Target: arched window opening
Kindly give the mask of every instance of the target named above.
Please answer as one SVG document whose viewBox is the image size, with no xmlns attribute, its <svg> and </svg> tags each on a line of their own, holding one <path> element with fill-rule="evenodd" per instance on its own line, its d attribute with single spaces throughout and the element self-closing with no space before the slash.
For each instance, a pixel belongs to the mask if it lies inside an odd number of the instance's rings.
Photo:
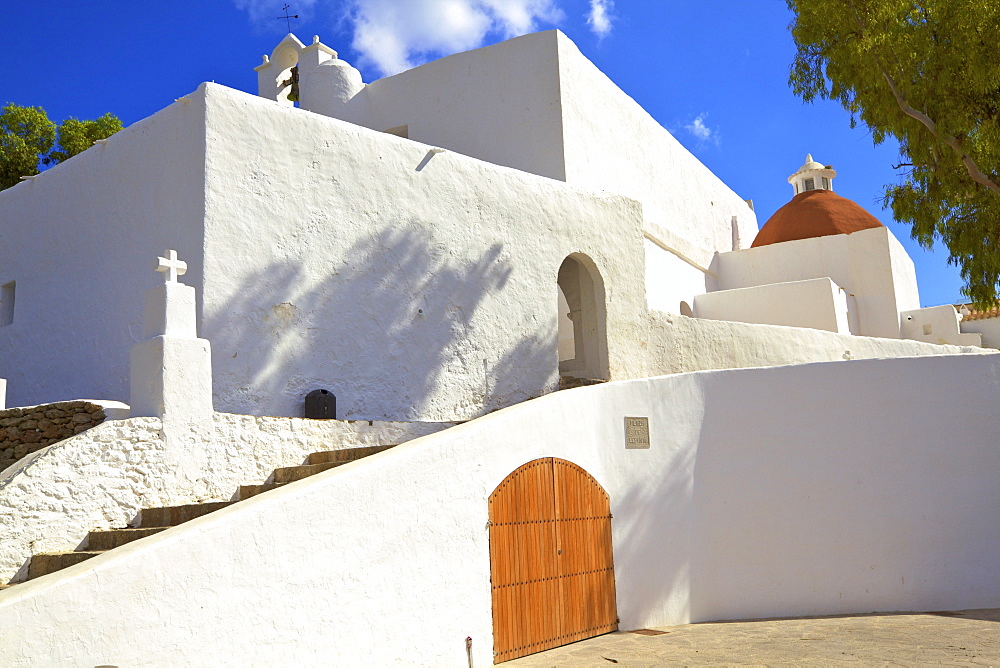
<svg viewBox="0 0 1000 668">
<path fill-rule="evenodd" d="M 590 258 L 581 254 L 573 254 L 564 260 L 558 272 L 559 344 L 559 376 L 580 379 L 608 380 L 606 332 L 606 315 L 604 285 L 596 266 Z"/>
</svg>

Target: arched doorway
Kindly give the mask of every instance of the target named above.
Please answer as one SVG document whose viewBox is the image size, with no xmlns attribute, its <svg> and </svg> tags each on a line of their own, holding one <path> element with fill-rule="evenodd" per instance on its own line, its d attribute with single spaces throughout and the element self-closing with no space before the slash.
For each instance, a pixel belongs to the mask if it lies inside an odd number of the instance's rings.
<svg viewBox="0 0 1000 668">
<path fill-rule="evenodd" d="M 615 590 L 609 497 L 601 485 L 582 468 L 565 460 L 551 457 L 531 461 L 512 472 L 489 496 L 490 553 L 493 610 L 494 662 L 498 663 L 616 630 L 618 626 Z"/>
<path fill-rule="evenodd" d="M 594 262 L 585 255 L 576 252 L 564 260 L 558 271 L 559 345 L 559 372 L 561 377 L 580 379 L 608 380 L 608 367 L 605 294 L 603 280 Z"/>
</svg>

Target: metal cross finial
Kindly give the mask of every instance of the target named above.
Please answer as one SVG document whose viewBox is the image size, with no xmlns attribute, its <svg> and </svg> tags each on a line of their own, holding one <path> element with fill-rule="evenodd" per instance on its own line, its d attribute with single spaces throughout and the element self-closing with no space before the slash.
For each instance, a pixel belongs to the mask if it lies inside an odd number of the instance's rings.
<svg viewBox="0 0 1000 668">
<path fill-rule="evenodd" d="M 173 249 L 166 251 L 167 258 L 158 257 L 158 264 L 156 271 L 164 273 L 166 283 L 176 283 L 178 276 L 185 274 L 187 270 L 187 263 L 177 259 L 177 252 Z"/>
<path fill-rule="evenodd" d="M 288 31 L 290 34 L 290 18 L 294 18 L 298 19 L 300 17 L 297 15 L 289 15 L 288 12 L 290 5 L 286 4 L 285 3 L 281 10 L 285 11 L 285 16 L 277 17 L 278 20 L 285 19 L 288 27 Z"/>
</svg>

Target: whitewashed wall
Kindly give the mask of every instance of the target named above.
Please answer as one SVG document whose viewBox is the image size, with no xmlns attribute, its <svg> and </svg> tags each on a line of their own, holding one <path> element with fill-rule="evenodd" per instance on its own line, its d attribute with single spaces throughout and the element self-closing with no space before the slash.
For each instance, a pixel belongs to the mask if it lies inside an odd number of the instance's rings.
<svg viewBox="0 0 1000 668">
<path fill-rule="evenodd" d="M 983 342 L 980 334 L 972 332 L 964 333 L 960 331 L 960 317 L 953 305 L 944 305 L 900 312 L 901 324 L 901 337 L 931 343 L 958 345 L 981 346 Z"/>
<path fill-rule="evenodd" d="M 646 296 L 648 308 L 671 313 L 680 313 L 680 305 L 683 300 L 691 307 L 695 296 L 704 293 L 706 289 L 706 276 L 705 272 L 659 246 L 647 238 L 644 242 L 645 246 L 646 278 Z"/>
<path fill-rule="evenodd" d="M 703 258 L 705 253 L 733 250 L 733 216 L 743 243 L 748 246 L 758 232 L 755 213 L 740 195 L 736 194 L 686 149 L 645 110 L 588 60 L 564 34 L 555 30 L 558 49 L 566 174 L 566 182 L 582 187 L 619 193 L 642 202 L 646 231 L 667 245 L 675 248 Z"/>
<path fill-rule="evenodd" d="M 177 249 L 190 268 L 184 280 L 199 289 L 199 335 L 213 342 L 216 409 L 232 412 L 299 417 L 306 393 L 321 386 L 337 393 L 342 416 L 377 419 L 463 419 L 535 396 L 557 384 L 556 275 L 563 258 L 578 251 L 592 258 L 602 273 L 608 298 L 610 365 L 614 379 L 644 375 L 645 360 L 631 355 L 645 337 L 641 213 L 638 204 L 624 198 L 578 191 L 564 184 L 376 132 L 207 83 L 181 101 L 55 169 L 0 194 L 6 241 L 0 251 L 0 279 L 18 281 L 16 323 L 0 329 L 0 376 L 9 379 L 8 404 L 23 405 L 80 396 L 127 400 L 128 350 L 141 335 L 141 294 L 158 280 L 152 264 L 168 247 Z"/>
<path fill-rule="evenodd" d="M 199 90 L 207 99 L 207 184 L 204 304 L 201 335 L 212 342 L 216 408 L 239 413 L 295 416 L 306 393 L 320 386 L 337 394 L 339 415 L 348 419 L 463 420 L 543 393 L 557 384 L 557 270 L 570 253 L 583 253 L 594 261 L 604 282 L 611 379 L 645 375 L 645 357 L 633 354 L 646 341 L 644 258 L 640 205 L 623 197 L 579 191 L 567 185 L 450 152 L 433 153 L 431 147 L 207 83 Z"/>
<path fill-rule="evenodd" d="M 492 664 L 487 497 L 510 471 L 539 456 L 559 456 L 585 467 L 611 494 L 618 606 L 622 629 L 717 619 L 880 611 L 958 609 L 1000 605 L 1000 582 L 993 576 L 1000 543 L 997 433 L 1000 429 L 1000 355 L 882 360 L 689 374 L 583 388 L 551 395 L 305 480 L 0 594 L 0 646 L 9 665 L 154 665 L 163 658 L 216 665 L 336 664 L 466 666 L 465 637 L 471 636 L 475 665 Z M 649 416 L 651 449 L 624 449 L 623 416 Z"/>
<path fill-rule="evenodd" d="M 445 148 L 492 163 L 559 180 L 565 180 L 559 73 L 556 52 L 556 30 L 519 37 L 486 47 L 452 55 L 368 84 L 344 106 L 336 117 L 380 132 L 406 125 L 409 139 Z"/>
<path fill-rule="evenodd" d="M 8 380 L 7 406 L 24 406 L 82 397 L 128 401 L 128 359 L 130 347 L 141 338 L 142 293 L 161 279 L 155 272 L 156 258 L 168 248 L 176 249 L 191 267 L 184 280 L 197 287 L 201 280 L 204 173 L 204 101 L 194 95 L 187 104 L 177 102 L 69 160 L 0 193 L 0 284 L 16 281 L 14 324 L 0 328 L 0 375 Z"/>
<path fill-rule="evenodd" d="M 940 345 L 909 340 L 854 336 L 814 329 L 691 318 L 667 313 L 651 312 L 648 356 L 649 374 L 654 375 L 714 369 L 729 369 L 865 359 L 988 353 L 993 352 L 979 347 Z"/>
<path fill-rule="evenodd" d="M 886 227 L 858 231 L 848 235 L 833 235 L 793 241 L 719 254 L 712 266 L 717 276 L 713 290 L 721 290 L 756 286 L 789 281 L 822 278 L 830 278 L 854 297 L 861 335 L 899 339 L 899 312 L 919 308 L 919 296 L 912 262 L 901 245 Z"/>
<path fill-rule="evenodd" d="M 819 278 L 713 292 L 699 295 L 694 298 L 693 310 L 696 317 L 709 319 L 810 328 L 845 334 L 849 334 L 847 297 L 843 289 L 827 278 Z"/>
<path fill-rule="evenodd" d="M 889 263 L 892 274 L 892 282 L 895 300 L 895 306 L 897 313 L 909 310 L 917 309 L 921 307 L 918 289 L 915 266 L 906 249 L 886 227 L 885 234 L 888 240 Z M 868 260 L 859 257 L 854 259 L 854 263 L 865 267 L 875 259 Z M 873 248 L 873 253 L 883 254 L 881 248 L 876 252 Z M 857 239 L 859 245 L 864 237 Z"/>
<path fill-rule="evenodd" d="M 0 582 L 24 577 L 32 553 L 74 550 L 91 530 L 124 527 L 134 519 L 140 508 L 229 500 L 241 484 L 263 483 L 275 468 L 302 464 L 310 452 L 402 442 L 452 426 L 444 423 L 353 422 L 280 418 L 262 418 L 216 413 L 212 421 L 202 424 L 162 424 L 158 418 L 135 418 L 108 422 L 34 453 L 4 471 L 0 483 Z"/>
<path fill-rule="evenodd" d="M 973 320 L 967 321 L 963 320 L 960 324 L 960 330 L 964 333 L 977 333 L 981 334 L 982 345 L 995 349 L 1000 347 L 1000 318 L 989 318 L 987 319 Z"/>
<path fill-rule="evenodd" d="M 447 148 L 497 164 L 564 181 L 582 188 L 618 193 L 643 202 L 646 232 L 707 265 L 712 252 L 733 250 L 732 220 L 735 215 L 740 237 L 747 246 L 757 233 L 756 216 L 745 202 L 687 151 L 672 135 L 589 61 L 564 33 L 552 30 L 518 37 L 501 43 L 453 55 L 371 83 L 332 115 L 381 132 L 407 125 L 409 139 Z"/>
</svg>

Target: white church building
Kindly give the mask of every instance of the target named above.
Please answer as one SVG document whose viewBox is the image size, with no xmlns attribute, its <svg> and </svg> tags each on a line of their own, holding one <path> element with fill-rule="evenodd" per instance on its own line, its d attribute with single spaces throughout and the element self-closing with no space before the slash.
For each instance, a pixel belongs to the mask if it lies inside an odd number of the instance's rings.
<svg viewBox="0 0 1000 668">
<path fill-rule="evenodd" d="M 835 193 L 836 170 L 809 157 L 789 178 L 791 200 L 759 229 L 751 202 L 727 187 L 556 30 L 450 56 L 371 83 L 317 38 L 308 46 L 289 34 L 258 67 L 258 96 L 209 83 L 68 161 L 0 193 L 0 375 L 8 385 L 0 427 L 26 443 L 49 428 L 48 405 L 86 397 L 104 421 L 17 457 L 0 475 L 0 579 L 0 652 L 11 665 L 313 665 L 487 665 L 605 632 L 719 619 L 999 606 L 994 556 L 999 550 L 1000 332 L 981 325 L 990 314 L 920 305 L 913 263 L 889 230 L 856 204 Z M 336 397 L 336 420 L 314 420 L 305 402 L 318 391 Z"/>
</svg>

